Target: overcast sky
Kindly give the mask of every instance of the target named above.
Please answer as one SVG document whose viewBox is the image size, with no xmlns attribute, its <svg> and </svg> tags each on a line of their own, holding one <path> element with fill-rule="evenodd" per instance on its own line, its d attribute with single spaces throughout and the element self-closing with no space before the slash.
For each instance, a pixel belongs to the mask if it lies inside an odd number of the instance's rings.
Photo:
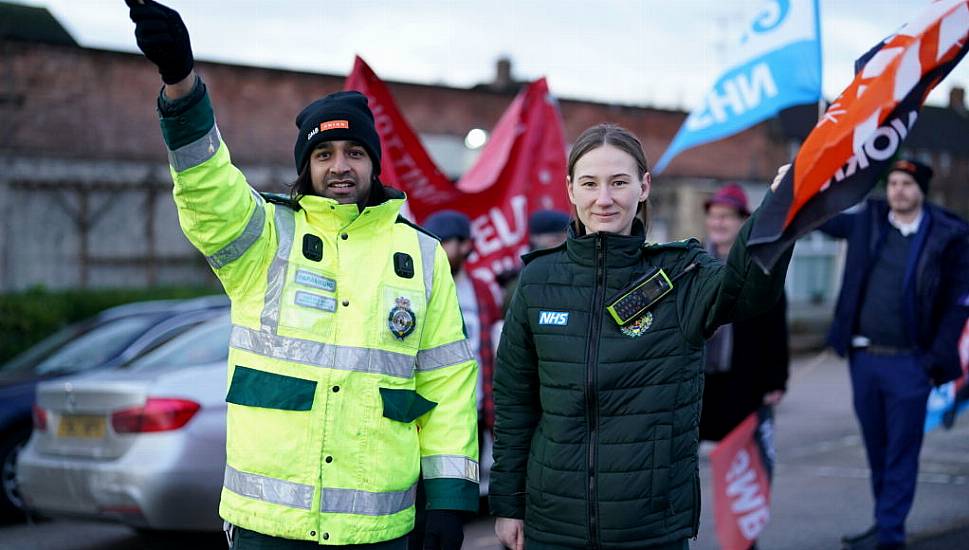
<svg viewBox="0 0 969 550">
<path fill-rule="evenodd" d="M 490 0 L 482 1 L 342 0 L 171 0 L 166 4 L 180 11 L 190 32 L 197 59 L 343 74 L 350 70 L 355 53 L 361 55 L 383 79 L 467 87 L 493 78 L 495 59 L 505 54 L 512 59 L 515 78 L 526 80 L 547 76 L 553 93 L 562 97 L 689 110 L 695 107 L 728 61 L 724 48 L 736 43 L 747 21 L 764 4 L 762 0 Z M 830 100 L 851 82 L 853 60 L 924 9 L 930 0 L 820 0 L 824 93 Z M 47 7 L 83 46 L 129 51 L 137 50 L 124 0 L 14 0 Z M 964 61 L 937 88 L 929 103 L 945 104 L 951 86 L 969 87 L 969 61 Z"/>
</svg>

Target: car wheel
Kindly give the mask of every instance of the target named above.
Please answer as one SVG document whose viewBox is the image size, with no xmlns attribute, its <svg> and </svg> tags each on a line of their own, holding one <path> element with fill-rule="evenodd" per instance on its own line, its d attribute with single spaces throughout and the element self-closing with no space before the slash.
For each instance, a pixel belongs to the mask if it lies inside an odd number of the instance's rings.
<svg viewBox="0 0 969 550">
<path fill-rule="evenodd" d="M 0 442 L 0 521 L 22 521 L 25 516 L 25 506 L 16 479 L 16 467 L 18 458 L 30 435 L 30 431 L 14 432 L 12 437 Z"/>
</svg>

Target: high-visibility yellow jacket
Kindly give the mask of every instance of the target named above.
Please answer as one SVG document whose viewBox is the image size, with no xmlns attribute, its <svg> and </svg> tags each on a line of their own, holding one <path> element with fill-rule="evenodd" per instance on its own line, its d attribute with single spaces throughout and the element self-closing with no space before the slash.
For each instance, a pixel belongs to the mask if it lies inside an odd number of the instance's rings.
<svg viewBox="0 0 969 550">
<path fill-rule="evenodd" d="M 265 199 L 250 188 L 241 172 L 231 164 L 229 153 L 217 130 L 207 94 L 179 116 L 162 117 L 162 128 L 168 147 L 179 221 L 188 239 L 204 254 L 232 300 L 232 328 L 228 363 L 227 464 L 219 514 L 232 524 L 272 536 L 337 545 L 371 543 L 403 536 L 413 528 L 416 480 L 422 469 L 430 509 L 477 510 L 478 476 L 475 394 L 477 369 L 463 332 L 463 324 L 445 252 L 436 240 L 399 217 L 404 195 L 388 189 L 388 201 L 364 209 L 316 196 L 303 197 L 294 208 Z"/>
</svg>

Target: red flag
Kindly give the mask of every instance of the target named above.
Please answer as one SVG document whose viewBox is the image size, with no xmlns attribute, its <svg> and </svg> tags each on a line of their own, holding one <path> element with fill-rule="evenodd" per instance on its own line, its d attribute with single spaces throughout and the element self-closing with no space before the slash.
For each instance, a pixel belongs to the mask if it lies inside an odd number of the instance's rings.
<svg viewBox="0 0 969 550">
<path fill-rule="evenodd" d="M 869 52 L 854 80 L 831 105 L 804 142 L 790 170 L 775 193 L 767 198 L 748 241 L 752 256 L 764 267 L 770 267 L 796 238 L 815 228 L 844 209 L 860 201 L 870 191 L 909 133 L 928 94 L 959 62 L 969 50 L 969 0 L 940 0 L 928 6 L 925 12 Z"/>
<path fill-rule="evenodd" d="M 352 71 L 345 82 L 344 90 L 356 90 L 367 96 L 370 108 L 373 112 L 377 131 L 380 137 L 382 153 L 381 180 L 387 185 L 405 192 L 408 196 L 408 207 L 419 222 L 436 210 L 448 207 L 441 204 L 450 204 L 462 195 L 438 169 L 424 149 L 418 137 L 403 117 L 386 86 L 363 60 L 357 55 Z"/>
<path fill-rule="evenodd" d="M 749 416 L 723 439 L 711 453 L 710 458 L 713 478 L 716 532 L 721 547 L 725 550 L 747 550 L 756 540 L 768 522 L 770 515 L 770 481 L 773 462 L 772 429 L 773 424 L 769 408 L 765 407 Z"/>
<path fill-rule="evenodd" d="M 528 247 L 528 216 L 537 209 L 556 209 L 567 212 L 571 209 L 565 186 L 565 147 L 561 119 L 556 102 L 549 92 L 545 78 L 534 82 L 518 95 L 499 121 L 489 142 L 474 165 L 455 187 L 439 171 L 424 149 L 415 133 L 405 121 L 386 86 L 358 56 L 344 89 L 356 89 L 368 97 L 382 145 L 382 178 L 385 183 L 406 193 L 409 211 L 419 223 L 438 210 L 451 209 L 465 213 L 472 221 L 472 235 L 475 247 L 466 267 L 473 276 L 488 281 L 493 280 L 494 274 L 518 267 L 520 254 Z"/>
</svg>

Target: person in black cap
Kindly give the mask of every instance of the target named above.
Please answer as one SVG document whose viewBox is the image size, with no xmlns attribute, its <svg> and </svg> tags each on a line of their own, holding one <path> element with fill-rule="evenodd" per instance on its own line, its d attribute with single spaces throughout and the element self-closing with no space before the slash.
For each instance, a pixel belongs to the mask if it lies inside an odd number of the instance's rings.
<svg viewBox="0 0 969 550">
<path fill-rule="evenodd" d="M 493 289 L 484 281 L 471 275 L 465 268 L 465 264 L 474 249 L 471 231 L 471 222 L 467 215 L 454 210 L 441 210 L 428 217 L 423 223 L 423 227 L 438 237 L 447 255 L 465 325 L 465 331 L 479 367 L 477 403 L 479 415 L 479 443 L 483 433 L 491 431 L 494 425 L 494 407 L 492 381 L 493 375 L 493 328 L 502 316 Z"/>
<path fill-rule="evenodd" d="M 544 209 L 533 212 L 529 217 L 528 223 L 529 229 L 529 242 L 530 250 L 535 250 L 555 247 L 566 241 L 568 234 L 568 228 L 570 221 L 569 214 L 556 210 Z"/>
<path fill-rule="evenodd" d="M 568 213 L 551 209 L 540 209 L 531 213 L 528 220 L 528 248 L 527 252 L 543 249 L 549 249 L 560 245 L 565 242 L 568 236 L 568 229 L 571 219 Z M 513 268 L 496 274 L 495 281 L 500 290 L 502 312 L 507 310 L 517 285 L 520 268 Z"/>
<path fill-rule="evenodd" d="M 963 219 L 925 200 L 933 173 L 930 167 L 912 158 L 893 162 L 887 176 L 887 200 L 869 198 L 855 209 L 837 216 L 819 228 L 831 236 L 847 240 L 848 245 L 842 286 L 828 340 L 835 351 L 849 361 L 855 411 L 860 424 L 871 473 L 871 486 L 875 503 L 873 526 L 861 533 L 841 538 L 845 548 L 902 548 L 905 544 L 905 521 L 913 503 L 927 401 L 931 387 L 957 378 L 962 373 L 956 345 L 969 311 L 969 225 Z"/>
<path fill-rule="evenodd" d="M 357 92 L 338 92 L 312 102 L 298 115 L 294 159 L 298 176 L 288 196 L 257 194 L 232 162 L 219 133 L 205 84 L 195 73 L 189 35 L 178 13 L 151 0 L 127 0 L 138 46 L 158 68 L 164 84 L 157 103 L 170 162 L 180 223 L 188 239 L 204 254 L 231 299 L 233 327 L 229 346 L 227 406 L 226 470 L 219 511 L 232 549 L 346 547 L 373 550 L 404 550 L 414 524 L 417 478 L 421 475 L 427 497 L 424 550 L 460 550 L 464 515 L 479 506 L 476 392 L 477 366 L 465 336 L 447 256 L 435 237 L 398 215 L 405 196 L 380 184 L 381 145 L 366 98 Z"/>
</svg>

